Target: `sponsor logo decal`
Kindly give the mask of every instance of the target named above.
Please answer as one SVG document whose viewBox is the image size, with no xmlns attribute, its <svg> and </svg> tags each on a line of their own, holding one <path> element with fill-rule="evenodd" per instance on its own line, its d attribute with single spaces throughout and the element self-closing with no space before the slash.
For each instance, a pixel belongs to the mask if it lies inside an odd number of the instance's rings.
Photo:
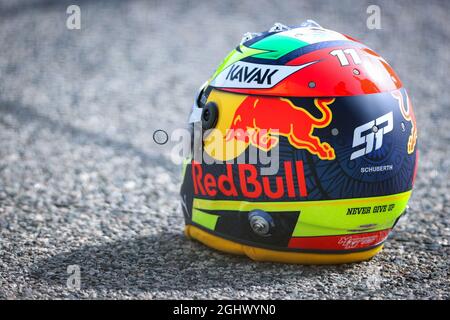
<svg viewBox="0 0 450 320">
<path fill-rule="evenodd" d="M 363 173 L 370 173 L 388 171 L 392 171 L 394 168 L 394 166 L 390 164 L 388 165 L 379 166 L 361 167 L 360 172 Z"/>
<path fill-rule="evenodd" d="M 337 243 L 344 249 L 353 249 L 366 247 L 375 245 L 385 240 L 388 235 L 389 231 L 381 231 L 370 234 L 356 235 L 352 235 L 344 236 L 339 239 Z"/>
<path fill-rule="evenodd" d="M 304 68 L 319 61 L 310 62 L 299 66 L 269 65 L 270 64 L 257 64 L 238 61 L 228 67 L 221 72 L 211 81 L 210 85 L 214 87 L 229 88 L 270 88 L 274 86 L 290 75 Z"/>
<path fill-rule="evenodd" d="M 383 135 L 387 134 L 393 130 L 393 113 L 392 111 L 374 120 L 370 121 L 358 127 L 354 131 L 354 135 L 352 147 L 353 148 L 360 146 L 365 144 L 366 146 L 356 151 L 351 154 L 350 159 L 351 160 L 361 157 L 381 148 L 383 143 Z"/>
<path fill-rule="evenodd" d="M 304 109 L 296 106 L 290 100 L 282 98 L 248 96 L 239 106 L 236 110 L 229 130 L 226 138 L 228 141 L 233 139 L 244 142 L 262 150 L 267 151 L 271 150 L 279 141 L 279 136 L 283 136 L 287 137 L 290 144 L 297 149 L 306 149 L 311 153 L 316 155 L 323 160 L 331 160 L 335 159 L 335 151 L 328 143 L 320 141 L 318 137 L 314 136 L 313 132 L 315 128 L 325 128 L 331 123 L 332 117 L 332 113 L 329 107 L 335 100 L 331 98 L 318 98 L 314 99 L 314 104 L 322 114 L 322 118 L 316 118 Z"/>
<path fill-rule="evenodd" d="M 279 69 L 271 68 L 265 68 L 255 67 L 243 66 L 236 64 L 230 67 L 229 71 L 226 77 L 226 80 L 250 83 L 253 81 L 260 85 L 266 84 L 271 85 L 272 83 L 272 76 L 279 71 Z"/>
<path fill-rule="evenodd" d="M 366 248 L 378 245 L 385 241 L 391 229 L 386 229 L 384 230 L 347 235 L 333 235 L 327 236 L 305 237 L 292 237 L 289 242 L 288 248 L 320 250 L 350 250 Z"/>
<path fill-rule="evenodd" d="M 306 197 L 307 193 L 303 162 L 298 160 L 294 163 L 288 161 L 284 161 L 284 167 L 285 175 L 275 177 L 275 186 L 272 186 L 268 176 L 260 176 L 257 166 L 250 164 L 238 164 L 234 166 L 230 164 L 226 164 L 226 173 L 217 176 L 210 173 L 204 173 L 205 166 L 192 161 L 192 176 L 195 195 L 214 197 L 218 195 L 233 198 L 243 197 L 256 199 L 264 195 L 271 199 L 277 199 L 285 197 L 291 198 Z M 238 179 L 236 179 L 233 170 L 237 170 Z"/>
</svg>

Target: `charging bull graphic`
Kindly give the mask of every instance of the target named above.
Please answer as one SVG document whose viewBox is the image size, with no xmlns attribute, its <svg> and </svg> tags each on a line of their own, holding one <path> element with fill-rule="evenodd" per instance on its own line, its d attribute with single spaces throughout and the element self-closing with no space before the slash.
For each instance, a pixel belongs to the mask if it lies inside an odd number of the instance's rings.
<svg viewBox="0 0 450 320">
<path fill-rule="evenodd" d="M 417 140 L 417 130 L 416 119 L 413 111 L 411 105 L 410 98 L 406 93 L 406 91 L 404 95 L 400 90 L 396 90 L 390 93 L 397 101 L 402 115 L 405 120 L 411 122 L 411 129 L 407 147 L 408 154 L 413 154 Z"/>
<path fill-rule="evenodd" d="M 334 102 L 335 98 L 318 98 L 314 99 L 315 106 L 319 109 L 322 114 L 322 118 L 316 118 L 305 110 L 295 105 L 287 99 L 281 98 L 248 96 L 239 106 L 236 110 L 226 137 L 227 142 L 233 139 L 243 141 L 267 152 L 278 144 L 279 136 L 285 136 L 291 145 L 298 149 L 306 149 L 311 153 L 316 155 L 323 160 L 331 160 L 335 159 L 335 151 L 328 143 L 319 141 L 319 138 L 313 135 L 314 128 L 325 128 L 331 123 L 332 117 L 332 112 L 328 106 Z"/>
</svg>

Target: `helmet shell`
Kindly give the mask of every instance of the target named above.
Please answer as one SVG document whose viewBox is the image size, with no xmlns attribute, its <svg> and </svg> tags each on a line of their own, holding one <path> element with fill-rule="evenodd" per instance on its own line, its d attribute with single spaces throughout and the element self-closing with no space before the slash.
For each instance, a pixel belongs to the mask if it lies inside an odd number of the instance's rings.
<svg viewBox="0 0 450 320">
<path fill-rule="evenodd" d="M 186 160 L 181 191 L 186 227 L 186 234 L 214 248 L 227 252 L 245 254 L 256 260 L 304 263 L 341 263 L 368 259 L 378 252 L 400 216 L 404 213 L 412 190 L 417 163 L 417 127 L 410 100 L 398 77 L 386 61 L 368 47 L 345 35 L 312 24 L 299 27 L 280 27 L 248 37 L 228 55 L 200 92 L 192 111 L 191 126 L 195 126 L 195 114 L 202 114 L 198 121 L 208 114 L 208 129 L 200 145 L 203 152 L 200 161 L 196 157 Z"/>
</svg>

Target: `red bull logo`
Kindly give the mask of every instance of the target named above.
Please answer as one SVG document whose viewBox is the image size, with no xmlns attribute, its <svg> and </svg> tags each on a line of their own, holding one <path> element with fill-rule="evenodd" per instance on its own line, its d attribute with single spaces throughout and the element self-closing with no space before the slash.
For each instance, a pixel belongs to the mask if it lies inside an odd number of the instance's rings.
<svg viewBox="0 0 450 320">
<path fill-rule="evenodd" d="M 413 154 L 417 140 L 417 130 L 416 119 L 414 114 L 409 96 L 405 93 L 404 95 L 400 90 L 396 90 L 390 93 L 398 102 L 399 107 L 402 115 L 405 120 L 411 122 L 411 132 L 409 137 L 408 142 L 407 148 L 408 154 Z"/>
<path fill-rule="evenodd" d="M 199 163 L 192 161 L 192 176 L 195 195 L 214 197 L 218 195 L 233 198 L 242 197 L 256 199 L 264 195 L 271 199 L 279 199 L 285 197 L 296 199 L 307 196 L 307 190 L 303 162 L 299 160 L 294 163 L 287 161 L 284 162 L 284 175 L 277 176 L 275 179 L 275 187 L 271 184 L 268 176 L 260 176 L 257 166 L 249 164 L 239 164 L 234 167 L 230 164 L 226 164 L 226 173 L 218 175 L 206 172 L 204 167 Z M 237 174 L 232 171 L 237 169 Z"/>
<path fill-rule="evenodd" d="M 321 142 L 319 138 L 313 135 L 314 129 L 327 127 L 331 123 L 332 117 L 332 112 L 328 106 L 334 102 L 335 98 L 318 98 L 314 99 L 314 104 L 322 114 L 322 118 L 317 118 L 302 108 L 298 107 L 287 99 L 272 97 L 264 97 L 248 96 L 238 107 L 235 112 L 230 128 L 226 136 L 227 141 L 233 140 L 242 141 L 266 152 L 276 146 L 279 141 L 279 136 L 285 136 L 291 145 L 298 149 L 306 149 L 311 153 L 316 155 L 323 160 L 331 160 L 335 159 L 335 151 L 327 142 Z"/>
</svg>

